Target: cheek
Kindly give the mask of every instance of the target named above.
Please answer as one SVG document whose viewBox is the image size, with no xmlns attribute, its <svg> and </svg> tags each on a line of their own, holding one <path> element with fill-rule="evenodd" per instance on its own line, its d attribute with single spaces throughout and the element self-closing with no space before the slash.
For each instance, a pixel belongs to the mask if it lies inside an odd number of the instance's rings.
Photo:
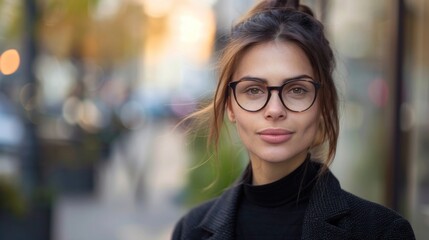
<svg viewBox="0 0 429 240">
<path fill-rule="evenodd" d="M 309 115 L 307 115 L 306 121 L 302 121 L 303 125 L 302 126 L 304 137 L 308 138 L 309 139 L 316 139 L 318 134 L 319 134 L 320 120 L 321 117 L 319 112 L 320 111 L 316 110 L 312 112 L 308 112 Z"/>
<path fill-rule="evenodd" d="M 324 141 L 324 132 L 323 121 L 322 117 L 320 117 L 318 123 L 317 122 L 317 127 L 314 139 L 312 146 L 315 147 L 323 143 Z"/>
<path fill-rule="evenodd" d="M 240 134 L 240 135 L 244 132 L 248 130 L 250 126 L 249 122 L 252 122 L 248 120 L 251 119 L 242 115 L 244 114 L 237 114 L 237 112 L 235 112 L 235 124 L 237 129 Z"/>
<path fill-rule="evenodd" d="M 318 121 L 316 121 L 312 123 L 308 126 L 307 131 L 307 133 L 309 138 L 314 139 L 317 137 L 318 131 L 319 126 Z"/>
<path fill-rule="evenodd" d="M 231 109 L 231 113 L 229 115 L 231 120 L 232 116 L 236 126 L 237 132 L 243 142 L 246 142 L 251 134 L 252 130 L 252 123 L 255 121 L 252 121 L 252 115 L 248 113 L 243 111 L 240 107 L 235 104 L 233 104 Z"/>
<path fill-rule="evenodd" d="M 236 131 L 241 143 L 245 148 L 248 152 L 255 144 L 255 138 L 252 131 L 252 127 L 247 123 L 242 123 L 238 120 L 237 119 L 236 126 Z"/>
</svg>

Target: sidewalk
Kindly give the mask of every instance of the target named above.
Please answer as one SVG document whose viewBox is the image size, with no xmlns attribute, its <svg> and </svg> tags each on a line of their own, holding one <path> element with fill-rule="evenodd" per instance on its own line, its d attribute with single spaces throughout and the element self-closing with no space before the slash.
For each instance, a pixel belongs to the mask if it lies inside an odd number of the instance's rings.
<svg viewBox="0 0 429 240">
<path fill-rule="evenodd" d="M 168 240 L 175 223 L 184 212 L 175 202 L 185 182 L 188 154 L 185 147 L 184 135 L 178 131 L 172 132 L 172 124 L 166 122 L 148 123 L 144 128 L 132 132 L 114 146 L 111 158 L 98 171 L 97 193 L 91 197 L 64 197 L 58 200 L 54 210 L 53 235 L 53 240 L 140 240 L 144 239 L 153 240 Z"/>
</svg>

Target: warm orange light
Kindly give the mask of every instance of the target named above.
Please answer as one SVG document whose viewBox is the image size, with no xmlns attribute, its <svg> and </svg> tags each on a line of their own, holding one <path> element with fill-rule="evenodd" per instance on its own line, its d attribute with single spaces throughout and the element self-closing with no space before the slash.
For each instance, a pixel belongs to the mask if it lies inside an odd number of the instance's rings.
<svg viewBox="0 0 429 240">
<path fill-rule="evenodd" d="M 144 5 L 144 10 L 147 15 L 154 18 L 159 18 L 164 16 L 168 14 L 171 10 L 173 6 L 174 2 L 173 0 L 165 0 L 161 1 L 155 0 L 141 0 Z"/>
<path fill-rule="evenodd" d="M 177 50 L 192 60 L 194 60 L 198 63 L 205 63 L 211 56 L 216 28 L 215 16 L 213 10 L 208 7 L 200 5 L 183 5 L 183 6 L 175 8 L 175 11 L 170 15 L 169 20 L 171 46 L 177 46 Z"/>
<path fill-rule="evenodd" d="M 14 49 L 8 49 L 10 50 L 6 50 L 0 57 L 0 71 L 5 75 L 10 75 L 16 72 L 16 71 L 19 67 L 20 63 L 20 57 L 18 51 Z"/>
</svg>

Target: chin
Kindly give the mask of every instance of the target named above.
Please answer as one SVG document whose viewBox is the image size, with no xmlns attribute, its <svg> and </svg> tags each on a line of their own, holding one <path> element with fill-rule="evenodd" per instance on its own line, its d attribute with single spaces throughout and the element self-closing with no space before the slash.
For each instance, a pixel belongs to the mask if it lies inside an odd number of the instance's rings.
<svg viewBox="0 0 429 240">
<path fill-rule="evenodd" d="M 300 149 L 291 149 L 284 146 L 279 148 L 278 146 L 276 147 L 271 148 L 269 147 L 264 149 L 263 151 L 255 152 L 254 153 L 255 156 L 264 161 L 271 163 L 280 163 L 292 161 L 297 157 L 302 156 L 303 159 L 305 159 L 307 153 L 306 148 Z"/>
<path fill-rule="evenodd" d="M 263 153 L 259 155 L 259 158 L 263 160 L 264 161 L 271 163 L 281 163 L 286 162 L 290 160 L 294 157 L 298 155 L 298 153 L 294 154 L 289 152 L 275 151 L 271 151 L 268 153 Z"/>
</svg>

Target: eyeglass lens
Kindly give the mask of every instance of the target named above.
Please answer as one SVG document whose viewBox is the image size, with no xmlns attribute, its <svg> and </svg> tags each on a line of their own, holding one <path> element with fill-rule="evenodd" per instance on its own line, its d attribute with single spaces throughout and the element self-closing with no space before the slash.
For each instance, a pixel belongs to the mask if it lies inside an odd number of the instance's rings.
<svg viewBox="0 0 429 240">
<path fill-rule="evenodd" d="M 296 80 L 286 83 L 279 87 L 270 87 L 264 82 L 252 80 L 242 80 L 236 84 L 234 93 L 237 103 L 244 109 L 248 111 L 259 111 L 268 103 L 270 95 L 276 93 L 270 93 L 273 89 L 281 91 L 279 94 L 283 104 L 288 110 L 299 112 L 307 110 L 313 103 L 316 97 L 316 87 L 313 81 L 305 80 Z"/>
</svg>

